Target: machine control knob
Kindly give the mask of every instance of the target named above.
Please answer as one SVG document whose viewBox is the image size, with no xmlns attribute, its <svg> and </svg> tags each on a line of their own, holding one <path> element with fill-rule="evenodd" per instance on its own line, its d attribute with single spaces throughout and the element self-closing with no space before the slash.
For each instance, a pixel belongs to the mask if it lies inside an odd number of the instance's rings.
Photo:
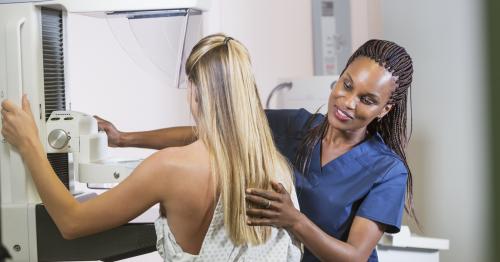
<svg viewBox="0 0 500 262">
<path fill-rule="evenodd" d="M 61 149 L 65 147 L 68 143 L 71 138 L 66 131 L 65 131 L 61 129 L 54 129 L 56 130 L 51 131 L 48 137 L 48 142 L 51 147 L 55 149 Z"/>
</svg>

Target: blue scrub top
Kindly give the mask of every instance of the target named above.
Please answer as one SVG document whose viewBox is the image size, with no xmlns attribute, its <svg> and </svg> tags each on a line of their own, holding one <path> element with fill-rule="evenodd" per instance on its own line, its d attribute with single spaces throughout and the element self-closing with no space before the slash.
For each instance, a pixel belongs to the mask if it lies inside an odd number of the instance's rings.
<svg viewBox="0 0 500 262">
<path fill-rule="evenodd" d="M 399 232 L 403 213 L 406 187 L 407 171 L 403 162 L 391 149 L 387 147 L 381 137 L 377 134 L 370 137 L 347 152 L 332 161 L 321 167 L 320 148 L 320 141 L 314 148 L 309 169 L 307 175 L 303 175 L 295 169 L 295 184 L 301 210 L 306 216 L 325 232 L 341 241 L 347 241 L 351 225 L 355 216 L 360 216 L 385 225 L 386 232 L 391 233 Z M 296 159 L 297 149 L 307 130 L 308 120 L 315 116 L 312 127 L 319 125 L 324 119 L 323 115 L 314 115 L 303 109 L 298 110 L 267 110 L 266 112 L 276 145 L 282 154 L 292 162 Z M 310 251 L 306 249 L 304 254 L 303 261 L 318 261 Z M 367 261 L 371 262 L 378 261 L 375 248 Z"/>
</svg>

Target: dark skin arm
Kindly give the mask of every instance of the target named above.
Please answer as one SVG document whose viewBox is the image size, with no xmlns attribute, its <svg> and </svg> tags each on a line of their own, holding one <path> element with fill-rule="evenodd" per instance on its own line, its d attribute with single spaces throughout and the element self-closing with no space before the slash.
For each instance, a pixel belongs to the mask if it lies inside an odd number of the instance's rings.
<svg viewBox="0 0 500 262">
<path fill-rule="evenodd" d="M 99 130 L 105 131 L 108 137 L 108 145 L 111 147 L 134 147 L 154 149 L 158 150 L 169 147 L 178 147 L 190 144 L 197 139 L 194 127 L 188 126 L 175 127 L 139 132 L 120 132 L 112 123 L 97 116 L 93 117 L 97 119 Z"/>
<path fill-rule="evenodd" d="M 316 257 L 322 261 L 367 261 L 372 251 L 382 236 L 384 231 L 383 225 L 362 217 L 356 216 L 351 227 L 347 242 L 341 241 L 329 235 L 322 230 L 298 210 L 294 207 L 289 194 L 281 183 L 272 182 L 273 191 L 269 191 L 251 188 L 247 190 L 247 200 L 259 206 L 266 206 L 270 200 L 271 204 L 269 208 L 252 208 L 247 210 L 248 220 L 248 224 L 252 226 L 270 226 L 283 227 L 298 238 Z"/>
</svg>

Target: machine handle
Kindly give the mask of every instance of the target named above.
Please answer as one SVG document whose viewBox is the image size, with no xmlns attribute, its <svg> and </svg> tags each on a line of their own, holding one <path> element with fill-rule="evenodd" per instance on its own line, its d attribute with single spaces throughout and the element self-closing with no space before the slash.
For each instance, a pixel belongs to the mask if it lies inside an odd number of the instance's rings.
<svg viewBox="0 0 500 262">
<path fill-rule="evenodd" d="M 11 39 L 11 41 L 7 41 L 6 45 L 7 71 L 7 98 L 11 99 L 15 103 L 18 105 L 21 105 L 21 101 L 23 90 L 23 81 L 22 58 L 22 52 L 21 31 L 26 19 L 25 17 L 21 17 L 17 19 L 8 23 L 7 26 L 7 39 Z"/>
</svg>

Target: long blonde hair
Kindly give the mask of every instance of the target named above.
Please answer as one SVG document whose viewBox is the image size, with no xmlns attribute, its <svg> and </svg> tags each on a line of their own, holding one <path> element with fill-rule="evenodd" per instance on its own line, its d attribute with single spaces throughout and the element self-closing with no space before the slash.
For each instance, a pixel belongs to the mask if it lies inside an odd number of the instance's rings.
<svg viewBox="0 0 500 262">
<path fill-rule="evenodd" d="M 284 182 L 284 186 L 289 190 L 293 187 L 290 168 L 288 163 L 275 147 L 265 114 L 261 104 L 252 70 L 248 51 L 240 42 L 222 34 L 216 34 L 205 37 L 196 44 L 186 62 L 186 73 L 194 89 L 192 93 L 198 105 L 194 113 L 199 138 L 203 141 L 209 151 L 211 170 L 217 188 L 220 192 L 224 209 L 224 223 L 229 236 L 235 245 L 250 244 L 261 244 L 267 241 L 271 231 L 270 227 L 251 227 L 246 224 L 246 212 L 245 189 L 249 187 L 266 189 L 270 189 L 270 181 L 278 179 Z"/>
</svg>

